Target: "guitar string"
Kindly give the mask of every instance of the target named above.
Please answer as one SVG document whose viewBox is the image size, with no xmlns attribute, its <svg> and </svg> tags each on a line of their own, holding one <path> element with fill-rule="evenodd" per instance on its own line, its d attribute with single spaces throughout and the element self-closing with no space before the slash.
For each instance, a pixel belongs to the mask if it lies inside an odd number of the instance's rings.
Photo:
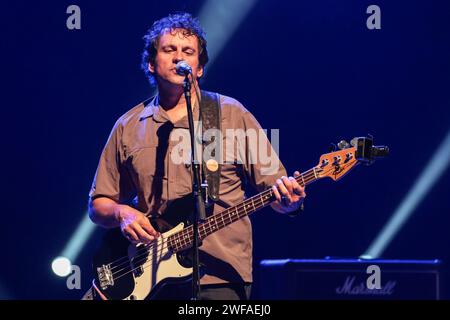
<svg viewBox="0 0 450 320">
<path fill-rule="evenodd" d="M 120 272 L 129 268 L 129 265 L 128 265 L 121 269 L 116 271 L 111 274 L 115 277 L 114 279 L 116 280 L 127 274 L 136 270 L 142 267 L 142 270 L 150 266 L 149 262 L 150 264 L 154 258 L 152 257 L 146 260 L 146 257 L 145 257 L 138 262 L 139 265 L 142 261 L 145 261 L 142 265 L 133 269 L 131 269 L 120 275 L 116 277 L 115 276 Z M 244 205 L 244 211 L 240 211 L 239 218 L 231 222 L 235 222 L 247 215 Z M 166 246 L 163 245 L 157 252 L 156 250 L 156 254 L 160 254 L 164 249 L 168 248 L 168 245 Z M 266 204 L 262 201 L 262 206 L 255 210 L 255 211 L 260 209 L 269 204 L 271 201 Z M 184 231 L 188 229 L 192 229 L 192 226 L 191 226 L 187 228 L 180 231 L 180 232 Z M 190 241 L 183 245 L 187 245 L 189 246 L 185 249 L 188 249 L 190 245 Z M 274 192 L 270 189 L 265 190 L 267 191 L 271 191 L 268 193 L 270 193 Z M 237 204 L 236 208 L 242 205 L 244 204 L 242 203 L 238 205 Z M 185 250 L 182 246 L 180 251 Z M 124 257 L 128 260 L 125 262 L 129 262 L 128 257 Z M 242 212 L 246 213 L 241 217 Z M 314 181 L 313 180 L 306 182 L 308 183 L 312 181 Z M 254 196 L 255 197 L 259 196 L 259 194 Z M 168 241 L 166 241 L 166 244 L 168 244 Z M 302 177 L 300 176 L 295 179 Z M 148 251 L 143 254 L 150 252 Z M 189 231 L 189 237 L 190 235 L 191 231 L 190 233 Z M 154 243 L 153 246 L 155 245 Z"/>
<path fill-rule="evenodd" d="M 228 214 L 224 213 L 230 209 L 229 208 L 222 212 L 217 215 L 217 216 L 221 215 L 223 221 L 224 219 L 231 220 L 229 223 L 233 223 L 243 217 L 239 217 L 243 213 L 242 208 L 246 212 L 244 203 L 247 203 L 251 199 L 261 201 L 261 197 L 264 192 L 256 195 L 235 206 Z M 182 243 L 181 248 L 190 243 L 190 238 L 192 238 L 192 226 L 190 226 L 182 230 L 181 230 L 171 236 L 174 236 L 173 241 L 179 240 L 177 241 Z M 111 265 L 118 264 L 111 268 L 112 270 L 129 263 L 129 259 L 128 255 L 118 259 L 114 261 L 109 263 L 110 267 Z M 135 252 L 138 254 L 133 258 L 136 259 L 146 254 L 150 251 L 150 247 L 154 247 L 158 243 L 150 243 L 152 244 L 145 245 L 145 247 Z M 220 218 L 214 216 L 212 219 L 200 225 L 200 227 L 203 227 L 203 231 L 212 231 L 210 224 L 215 220 Z M 233 221 L 232 217 L 230 215 L 231 211 L 233 216 L 237 209 L 239 211 L 238 215 L 238 219 Z M 305 172 L 304 177 L 306 180 L 310 180 L 312 177 L 311 173 Z M 186 235 L 185 234 L 182 238 L 180 234 L 188 232 L 188 240 L 184 244 Z M 273 195 L 271 189 L 267 189 L 265 192 L 269 191 L 270 196 L 267 198 L 270 199 Z M 257 206 L 263 205 L 256 210 L 258 210 L 266 205 L 264 202 Z M 121 263 L 117 264 L 120 260 L 126 260 Z M 161 251 L 167 248 L 164 247 L 159 250 Z M 268 204 L 273 201 L 269 201 Z M 123 270 L 123 269 L 120 270 L 115 272 Z"/>
<path fill-rule="evenodd" d="M 181 231 L 188 232 L 189 239 L 184 241 L 180 246 L 176 245 L 177 252 L 182 251 L 187 249 L 191 246 L 191 242 L 190 237 L 191 239 L 193 235 L 192 228 L 191 226 Z M 133 258 L 133 260 L 137 260 L 136 264 L 140 264 L 145 261 L 145 262 L 152 262 L 153 258 L 153 254 L 149 250 Z M 166 240 L 165 242 L 155 253 L 157 255 L 161 253 L 170 246 L 169 241 Z M 113 276 L 115 276 L 122 271 L 127 269 L 131 266 L 128 265 L 129 260 L 127 259 L 125 267 L 119 270 L 113 271 Z M 239 220 L 247 214 L 242 215 L 242 213 L 245 213 L 245 210 L 239 210 L 240 214 L 239 213 L 239 218 L 234 220 L 230 220 L 229 224 L 233 223 Z M 209 227 L 202 228 L 204 232 L 200 232 L 200 238 L 204 239 L 201 234 L 205 232 L 208 233 L 208 231 L 213 231 L 214 229 L 209 226 Z M 263 202 L 257 206 L 258 208 L 254 211 L 261 209 L 266 205 L 270 203 L 270 202 L 265 203 Z M 152 254 L 152 257 L 147 259 L 148 254 Z M 159 245 L 153 242 L 152 247 Z M 136 268 L 129 272 L 136 270 L 140 267 L 136 267 Z M 139 260 L 141 256 L 145 256 L 143 258 Z M 123 265 L 124 263 L 120 264 Z"/>
<path fill-rule="evenodd" d="M 260 202 L 260 198 L 264 195 L 262 194 L 272 189 L 268 189 L 240 203 L 232 210 L 228 208 L 214 216 L 214 217 L 202 224 L 200 227 L 205 226 L 212 223 L 216 220 L 220 219 L 219 216 L 221 216 L 224 221 L 224 217 L 230 219 L 229 212 L 227 215 L 226 212 L 227 210 L 232 211 L 234 216 L 234 211 L 239 207 L 244 205 L 245 202 L 250 202 L 251 199 L 254 198 L 258 199 Z M 128 256 L 124 256 L 113 261 L 108 264 L 111 266 L 117 263 L 122 260 L 126 260 L 124 262 L 113 267 L 110 269 L 112 270 L 120 266 L 124 263 L 128 263 Z M 173 240 L 178 242 L 182 241 L 185 236 L 181 236 L 181 234 L 191 227 L 186 228 L 172 235 L 174 236 Z M 137 250 L 136 253 L 146 254 L 148 252 L 147 248 L 152 244 L 145 244 L 142 248 Z M 304 178 L 309 179 L 312 177 L 313 172 L 308 172 L 314 169 L 310 169 L 303 174 Z M 298 176 L 297 179 L 302 177 Z M 269 198 L 273 196 L 271 194 Z M 231 220 L 230 223 L 234 221 Z M 251 200 L 253 201 L 256 199 Z"/>
<path fill-rule="evenodd" d="M 227 220 L 228 219 L 232 219 L 229 215 L 224 213 L 227 211 L 234 212 L 235 210 L 239 210 L 244 209 L 245 212 L 245 207 L 244 203 L 250 202 L 251 198 L 257 198 L 260 202 L 264 192 L 271 191 L 272 192 L 271 187 L 263 192 L 252 197 L 237 205 L 231 210 L 228 208 L 214 216 L 213 215 L 211 219 L 200 225 L 200 227 L 210 224 L 220 216 L 222 217 L 222 220 L 228 216 Z M 183 242 L 184 237 L 180 237 L 181 233 L 186 232 L 188 229 L 192 229 L 192 225 L 168 237 L 174 237 L 173 239 L 174 241 Z M 117 264 L 120 260 L 126 260 L 110 269 L 112 270 L 120 266 L 125 263 L 129 262 L 129 256 L 124 256 L 113 261 L 108 264 L 109 265 Z M 144 255 L 149 252 L 149 247 L 156 243 L 151 243 L 149 244 L 145 244 L 143 248 L 137 250 L 136 253 L 142 255 Z M 308 180 L 312 178 L 313 172 L 308 172 L 314 169 L 310 169 L 302 175 Z M 206 227 L 206 231 L 212 231 L 211 226 Z M 189 237 L 190 237 L 192 232 L 188 231 Z M 230 220 L 230 223 L 237 221 Z M 267 198 L 273 197 L 272 193 L 271 195 Z M 302 177 L 300 175 L 297 179 Z M 242 206 L 244 208 L 238 208 Z M 241 218 L 239 216 L 238 220 Z M 251 200 L 254 201 L 255 199 Z M 259 210 L 260 208 L 256 209 Z"/>
<path fill-rule="evenodd" d="M 150 266 L 153 260 L 154 256 L 152 253 L 152 256 L 148 259 L 145 257 L 138 262 L 143 264 L 142 265 L 133 269 L 127 270 L 129 267 L 128 265 L 124 268 L 113 273 L 114 279 L 117 280 L 123 276 L 140 268 L 143 270 Z M 187 243 L 182 245 L 179 251 L 182 251 L 186 249 L 189 249 L 190 245 L 191 245 L 189 240 Z M 160 254 L 167 246 L 166 246 L 162 248 L 156 252 L 156 255 Z M 262 203 L 262 206 L 257 208 L 257 210 L 263 207 L 268 204 Z M 122 270 L 126 270 L 126 272 L 122 274 L 118 275 Z M 235 222 L 244 216 L 242 216 L 234 221 L 232 222 Z M 246 211 L 240 211 L 241 214 Z M 192 232 L 190 232 L 190 237 L 192 234 Z M 193 230 L 192 229 L 191 227 L 189 231 Z M 183 229 L 183 231 L 187 230 L 188 229 Z M 188 246 L 185 248 L 183 247 Z"/>
<path fill-rule="evenodd" d="M 303 174 L 301 174 L 297 177 L 294 179 L 299 180 L 299 178 L 302 178 L 303 186 L 318 179 L 316 175 L 318 173 L 314 170 L 319 170 L 319 173 L 322 173 L 324 171 L 327 173 L 324 169 L 319 166 L 318 167 L 314 167 Z M 131 272 L 133 272 L 139 268 L 142 267 L 142 271 L 143 270 L 151 265 L 147 263 L 152 262 L 153 258 L 149 259 L 144 263 L 140 266 L 136 268 L 130 270 L 117 277 L 116 276 L 116 280 Z M 236 206 L 236 210 L 238 210 L 238 207 L 243 206 L 244 203 L 253 198 L 257 198 L 258 196 L 262 197 L 262 193 L 256 195 L 239 204 Z M 304 178 L 308 175 L 309 177 L 310 173 L 314 175 L 314 179 L 308 180 L 311 178 L 307 178 L 308 181 L 304 182 Z M 272 202 L 273 201 L 269 201 L 267 204 L 261 203 L 262 206 L 252 212 L 251 213 L 262 208 Z M 187 228 L 180 231 L 173 235 L 179 234 L 183 232 L 188 229 L 193 229 L 190 225 L 190 228 Z M 158 254 L 167 247 L 162 246 L 161 250 L 157 251 L 156 253 Z M 266 193 L 267 191 L 270 195 L 273 191 L 270 188 L 265 191 Z M 117 271 L 112 274 L 114 275 L 127 268 L 121 268 L 123 269 Z M 190 239 L 188 239 L 189 241 L 185 244 L 183 245 L 188 245 L 187 250 L 190 246 Z M 245 213 L 243 217 L 249 214 L 245 211 L 245 205 L 244 207 L 244 211 Z M 241 219 L 240 214 L 238 214 L 239 218 L 232 222 L 238 221 L 237 220 Z M 182 245 L 179 251 L 185 250 Z M 129 263 L 128 257 L 123 257 L 128 260 Z M 189 231 L 189 238 L 190 236 L 190 230 Z M 331 171 L 332 169 L 328 170 Z M 168 243 L 169 241 L 165 242 Z M 144 265 L 147 264 L 147 266 Z M 301 181 L 296 181 L 299 182 Z M 143 261 L 142 259 L 141 262 Z M 112 264 L 111 262 L 110 265 Z"/>
<path fill-rule="evenodd" d="M 133 260 L 136 260 L 135 264 L 140 264 L 144 261 L 152 262 L 154 254 L 149 251 L 151 250 L 145 250 L 145 252 L 141 253 L 133 258 Z M 191 244 L 190 239 L 182 241 L 181 245 L 176 245 L 177 251 L 182 251 L 189 248 Z M 163 251 L 170 246 L 169 242 L 167 239 L 160 249 L 159 247 L 155 253 L 157 256 Z M 120 272 L 129 268 L 128 259 L 120 265 L 125 265 L 125 267 L 119 270 L 113 271 L 113 276 L 117 275 Z M 202 225 L 205 226 L 200 234 L 200 238 L 205 238 L 201 236 L 203 233 L 214 230 L 210 226 L 208 227 L 206 223 Z M 191 226 L 180 231 L 186 232 L 187 231 L 189 238 L 192 238 L 193 234 L 192 226 Z M 231 220 L 229 224 L 235 222 L 244 216 L 240 216 L 246 211 L 241 210 L 244 208 L 241 208 L 239 218 L 235 220 Z M 257 210 L 265 206 L 264 202 L 259 205 Z M 157 243 L 152 243 L 151 246 L 153 248 L 159 244 Z M 152 254 L 151 258 L 147 259 L 148 254 Z M 143 258 L 139 260 L 140 257 L 144 257 Z M 140 267 L 138 267 L 133 270 L 135 270 Z M 118 266 L 113 267 L 117 268 Z"/>
<path fill-rule="evenodd" d="M 114 280 L 117 280 L 126 275 L 140 268 L 143 270 L 151 266 L 152 259 L 153 258 L 149 259 L 144 263 L 143 262 L 142 266 L 136 267 L 138 268 L 131 269 L 128 271 L 114 278 Z M 118 273 L 120 271 L 117 271 L 117 272 L 112 275 L 114 275 Z M 266 190 L 270 190 L 272 189 L 268 189 Z M 315 180 L 310 180 L 313 181 Z M 157 253 L 159 253 L 158 251 Z"/>
<path fill-rule="evenodd" d="M 297 182 L 304 186 L 306 184 L 310 182 L 305 183 L 305 177 L 308 181 L 313 175 L 316 180 L 317 179 L 316 174 L 318 173 L 314 170 L 318 170 L 319 173 L 325 170 L 320 166 L 316 166 L 306 171 L 295 178 Z M 120 266 L 120 265 L 129 261 L 129 256 L 125 256 L 112 261 L 107 265 L 112 265 L 117 263 L 122 260 L 126 260 L 124 262 L 115 266 L 111 268 L 111 270 Z M 242 202 L 235 207 L 236 209 L 252 198 L 256 198 L 261 197 L 263 193 L 272 189 L 270 188 Z M 144 245 L 142 249 L 139 249 L 135 252 L 143 252 L 145 255 L 148 251 L 147 249 L 150 245 Z M 176 237 L 180 238 L 179 235 L 184 232 L 188 228 L 181 230 L 174 234 L 169 237 Z M 222 212 L 216 215 L 224 217 L 224 212 L 230 209 L 229 207 Z M 205 225 L 213 221 L 212 219 L 202 224 Z"/>
</svg>

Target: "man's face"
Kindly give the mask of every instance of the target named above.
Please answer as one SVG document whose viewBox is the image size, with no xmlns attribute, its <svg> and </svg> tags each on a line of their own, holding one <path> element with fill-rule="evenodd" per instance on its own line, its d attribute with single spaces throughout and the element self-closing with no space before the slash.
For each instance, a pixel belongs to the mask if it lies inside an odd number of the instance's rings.
<svg viewBox="0 0 450 320">
<path fill-rule="evenodd" d="M 185 36 L 181 29 L 176 29 L 171 32 L 167 30 L 160 38 L 154 63 L 150 62 L 149 65 L 149 71 L 155 75 L 158 83 L 160 85 L 165 82 L 178 85 L 182 85 L 184 81 L 184 76 L 177 75 L 175 67 L 178 62 L 184 60 L 192 67 L 192 74 L 198 78 L 203 75 L 203 69 L 199 63 L 199 43 L 197 38 L 195 35 Z"/>
</svg>

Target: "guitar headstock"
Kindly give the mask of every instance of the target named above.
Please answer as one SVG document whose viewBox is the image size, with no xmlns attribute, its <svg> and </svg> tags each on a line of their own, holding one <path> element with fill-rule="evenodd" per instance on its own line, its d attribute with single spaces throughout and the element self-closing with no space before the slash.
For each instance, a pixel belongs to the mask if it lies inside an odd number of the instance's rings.
<svg viewBox="0 0 450 320">
<path fill-rule="evenodd" d="M 360 163 L 371 164 L 378 158 L 384 157 L 389 154 L 389 149 L 385 146 L 373 146 L 373 137 L 358 137 L 353 139 L 352 139 L 350 144 L 345 141 L 341 141 L 338 145 L 340 150 L 324 154 L 320 158 L 319 163 L 315 168 L 315 172 L 319 178 L 329 177 L 336 181 L 342 177 L 358 164 Z"/>
</svg>

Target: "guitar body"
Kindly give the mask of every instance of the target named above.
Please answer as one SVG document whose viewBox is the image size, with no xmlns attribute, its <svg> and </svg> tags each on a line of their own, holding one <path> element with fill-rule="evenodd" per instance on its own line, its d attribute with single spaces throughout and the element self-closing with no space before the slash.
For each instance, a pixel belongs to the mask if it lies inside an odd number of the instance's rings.
<svg viewBox="0 0 450 320">
<path fill-rule="evenodd" d="M 134 300 L 153 299 L 166 285 L 189 281 L 192 274 L 192 264 L 189 256 L 190 250 L 174 254 L 168 246 L 168 237 L 184 229 L 184 223 L 180 223 L 175 227 L 163 233 L 155 241 L 148 245 L 135 245 L 130 243 L 121 233 L 119 228 L 112 229 L 107 232 L 93 259 L 93 271 L 95 275 L 95 285 L 107 299 L 118 300 Z"/>
</svg>

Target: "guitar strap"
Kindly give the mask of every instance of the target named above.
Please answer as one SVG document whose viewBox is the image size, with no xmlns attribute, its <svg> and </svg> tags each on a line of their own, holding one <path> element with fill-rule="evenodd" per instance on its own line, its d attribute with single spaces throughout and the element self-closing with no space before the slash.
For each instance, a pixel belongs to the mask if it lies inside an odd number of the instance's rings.
<svg viewBox="0 0 450 320">
<path fill-rule="evenodd" d="M 219 189 L 220 183 L 222 151 L 221 126 L 221 111 L 219 94 L 215 93 L 201 90 L 200 115 L 200 119 L 202 122 L 202 131 L 203 135 L 202 142 L 202 168 L 203 180 L 206 180 L 208 186 L 207 190 L 208 198 L 214 202 L 219 201 Z"/>
</svg>

